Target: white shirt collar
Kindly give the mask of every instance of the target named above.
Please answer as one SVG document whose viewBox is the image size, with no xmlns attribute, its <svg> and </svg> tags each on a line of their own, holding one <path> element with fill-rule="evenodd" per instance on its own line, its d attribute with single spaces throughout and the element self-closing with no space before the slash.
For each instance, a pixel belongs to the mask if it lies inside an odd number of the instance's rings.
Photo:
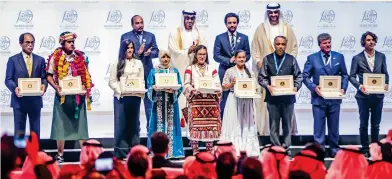
<svg viewBox="0 0 392 179">
<path fill-rule="evenodd" d="M 32 59 L 32 53 L 31 55 L 27 55 L 23 50 L 22 52 L 23 57 L 25 60 L 27 56 L 30 56 Z"/>
<path fill-rule="evenodd" d="M 232 35 L 230 31 L 227 31 L 227 32 L 229 36 L 230 38 L 231 36 Z M 236 31 L 233 33 L 234 37 L 237 37 L 237 32 Z"/>
<path fill-rule="evenodd" d="M 375 55 L 375 50 L 373 50 L 373 54 L 371 55 L 369 54 L 364 50 L 365 57 L 369 58 L 373 58 Z"/>
</svg>

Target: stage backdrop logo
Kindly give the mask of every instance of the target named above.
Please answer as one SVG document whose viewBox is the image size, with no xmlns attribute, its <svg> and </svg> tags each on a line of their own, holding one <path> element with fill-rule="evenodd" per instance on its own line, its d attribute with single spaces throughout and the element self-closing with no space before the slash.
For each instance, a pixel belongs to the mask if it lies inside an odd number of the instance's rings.
<svg viewBox="0 0 392 179">
<path fill-rule="evenodd" d="M 78 18 L 78 14 L 76 10 L 71 9 L 69 10 L 64 11 L 62 18 L 60 27 L 63 29 L 76 29 L 80 26 L 77 23 Z"/>
<path fill-rule="evenodd" d="M 357 90 L 355 87 L 350 84 L 349 85 L 345 94 L 345 97 L 342 102 L 344 104 L 357 104 L 356 101 L 355 97 Z"/>
<path fill-rule="evenodd" d="M 109 64 L 106 66 L 104 78 L 105 81 L 108 81 L 110 77 L 111 65 L 111 63 L 107 63 Z"/>
<path fill-rule="evenodd" d="M 117 10 L 111 10 L 113 11 L 109 11 L 108 13 L 104 27 L 107 29 L 121 29 L 123 26 L 121 22 L 122 18 L 122 14 L 121 11 Z"/>
<path fill-rule="evenodd" d="M 40 45 L 38 50 L 38 54 L 45 57 L 49 56 L 53 51 L 54 48 L 56 43 L 56 39 L 52 36 L 46 36 L 42 37 Z"/>
<path fill-rule="evenodd" d="M 376 23 L 377 17 L 377 12 L 374 10 L 366 10 L 363 14 L 361 24 L 360 22 L 360 27 L 367 28 L 375 28 L 379 25 Z"/>
<path fill-rule="evenodd" d="M 100 38 L 96 36 L 90 36 L 92 37 L 87 37 L 85 41 L 84 48 L 83 48 L 85 53 L 90 54 L 88 55 L 93 55 L 100 54 L 99 45 L 100 47 Z"/>
<path fill-rule="evenodd" d="M 99 100 L 100 96 L 100 92 L 95 86 L 92 90 L 91 96 L 92 98 L 92 105 L 95 106 L 100 106 Z"/>
<path fill-rule="evenodd" d="M 356 40 L 354 36 L 350 35 L 351 36 L 346 36 L 342 38 L 342 42 L 341 43 L 339 52 L 342 53 L 354 53 L 357 51 L 354 49 L 356 42 Z"/>
<path fill-rule="evenodd" d="M 25 10 L 23 10 L 19 11 L 18 16 L 16 22 L 17 23 L 13 26 L 17 29 L 21 29 L 25 30 L 27 29 L 31 29 L 35 26 L 32 23 L 33 18 L 33 14 L 31 10 L 27 9 Z"/>
<path fill-rule="evenodd" d="M 48 88 L 43 96 L 43 100 L 45 108 L 46 107 L 52 107 L 54 104 L 54 99 L 56 92 L 53 88 L 49 87 L 51 88 Z"/>
<path fill-rule="evenodd" d="M 208 20 L 209 16 L 207 11 L 205 10 L 201 10 L 203 11 L 198 11 L 197 13 L 196 22 L 197 27 L 202 28 L 208 28 Z"/>
<path fill-rule="evenodd" d="M 9 48 L 11 43 L 10 41 L 10 38 L 7 36 L 3 36 L 1 37 L 0 38 L 0 55 L 8 56 L 12 53 L 11 52 Z"/>
<path fill-rule="evenodd" d="M 332 10 L 325 10 L 321 13 L 321 17 L 320 18 L 318 27 L 321 28 L 334 28 L 336 27 L 334 23 L 335 17 L 335 12 Z"/>
<path fill-rule="evenodd" d="M 238 27 L 240 29 L 250 29 L 251 27 L 250 22 L 251 14 L 249 10 L 242 10 L 238 12 L 239 20 L 240 18 L 239 22 Z"/>
<path fill-rule="evenodd" d="M 150 20 L 148 26 L 149 28 L 154 29 L 162 29 L 166 28 L 165 21 L 165 12 L 162 10 L 156 10 L 158 11 L 153 11 L 151 14 Z"/>
<path fill-rule="evenodd" d="M 11 93 L 8 89 L 4 88 L 6 89 L 2 89 L 0 92 L 0 106 L 5 107 L 10 107 L 10 103 Z"/>
<path fill-rule="evenodd" d="M 302 87 L 299 91 L 297 95 L 296 96 L 296 104 L 303 105 L 309 105 L 310 103 L 311 98 L 311 94 L 309 89 L 305 87 Z"/>
<path fill-rule="evenodd" d="M 282 12 L 284 22 L 286 22 L 286 23 L 291 25 L 292 27 L 293 25 L 291 23 L 293 19 L 293 14 L 291 10 L 287 10 Z"/>
<path fill-rule="evenodd" d="M 307 55 L 309 54 L 317 52 L 314 50 L 313 49 L 314 44 L 314 40 L 312 36 L 305 36 L 300 38 L 299 47 L 299 54 L 303 55 Z"/>
<path fill-rule="evenodd" d="M 383 43 L 381 47 L 382 49 L 380 51 L 386 54 L 392 54 L 392 36 L 386 36 L 384 39 Z M 380 41 L 379 42 L 380 44 Z"/>
</svg>

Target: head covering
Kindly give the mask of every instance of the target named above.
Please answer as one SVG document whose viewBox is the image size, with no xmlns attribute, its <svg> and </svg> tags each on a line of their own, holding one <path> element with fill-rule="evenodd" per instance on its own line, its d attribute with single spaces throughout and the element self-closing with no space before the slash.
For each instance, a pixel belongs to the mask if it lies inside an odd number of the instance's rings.
<svg viewBox="0 0 392 179">
<path fill-rule="evenodd" d="M 228 152 L 232 153 L 235 159 L 237 159 L 237 155 L 236 150 L 232 143 L 233 142 L 227 141 L 223 141 L 221 140 L 220 142 L 219 140 L 215 146 L 215 151 L 214 149 L 215 156 L 217 159 L 219 155 L 223 153 Z"/>
<path fill-rule="evenodd" d="M 371 164 L 367 167 L 366 174 L 366 178 L 371 179 L 387 179 L 387 178 L 392 176 L 392 162 L 382 161 L 378 161 Z"/>
<path fill-rule="evenodd" d="M 303 150 L 295 156 L 293 161 L 290 164 L 290 171 L 295 171 L 299 170 L 303 171 L 307 173 L 311 176 L 312 179 L 324 179 L 326 175 L 327 171 L 324 165 L 324 162 L 318 158 L 316 153 L 310 150 Z"/>
<path fill-rule="evenodd" d="M 53 179 L 57 178 L 58 175 L 60 171 L 60 169 L 56 160 L 55 160 L 44 152 L 40 151 L 39 153 L 38 151 L 38 157 L 39 157 L 43 160 Z M 34 171 L 34 165 L 30 158 L 31 157 L 26 157 L 26 159 L 23 165 L 22 169 L 22 173 L 19 178 L 37 179 Z"/>
<path fill-rule="evenodd" d="M 100 143 L 100 142 L 94 139 L 89 139 L 83 143 L 80 155 L 80 164 L 83 165 L 87 164 L 89 161 L 97 159 L 100 154 L 104 151 L 103 148 L 103 147 Z"/>
<path fill-rule="evenodd" d="M 183 10 L 182 13 L 181 25 L 180 28 L 181 26 L 181 31 L 185 31 L 185 26 L 184 24 L 185 20 L 184 16 L 186 15 L 191 16 L 195 16 L 195 21 L 192 27 L 192 31 L 194 30 L 199 31 L 197 27 L 196 26 L 196 20 L 197 16 L 196 15 L 196 11 L 190 10 Z"/>
<path fill-rule="evenodd" d="M 216 157 L 212 154 L 209 152 L 200 152 L 193 156 L 187 157 L 184 162 L 183 169 L 184 167 L 184 174 L 188 176 L 190 178 L 192 178 L 196 176 L 204 176 L 208 178 L 216 178 L 216 173 L 215 169 L 216 161 Z"/>
<path fill-rule="evenodd" d="M 268 13 L 270 11 L 279 11 L 280 13 L 280 7 L 281 7 L 279 3 L 274 2 L 269 4 L 266 7 L 265 17 L 264 22 L 264 26 L 267 38 L 271 41 L 271 44 L 273 44 L 273 39 L 276 37 L 272 37 L 276 35 L 272 34 L 271 33 L 271 29 L 272 25 L 270 23 Z M 274 26 L 278 26 L 279 32 L 280 35 L 284 35 L 284 25 L 283 16 L 281 13 L 279 16 L 279 23 L 276 25 Z M 274 46 L 273 47 L 274 49 Z"/>
<path fill-rule="evenodd" d="M 268 148 L 269 149 L 274 145 L 268 144 L 266 145 L 261 148 L 261 152 L 259 158 L 260 161 L 263 162 L 264 155 L 268 152 Z"/>
<path fill-rule="evenodd" d="M 262 155 L 262 159 L 264 178 L 267 179 L 275 179 L 277 178 L 286 179 L 288 178 L 289 170 L 289 159 L 288 154 L 285 150 L 285 149 L 279 146 L 273 146 L 269 148 L 264 150 L 268 150 L 263 154 Z"/>
<path fill-rule="evenodd" d="M 77 35 L 76 34 L 71 32 L 66 32 L 68 33 L 65 33 L 59 37 L 59 43 L 61 44 L 65 41 L 72 39 L 76 39 L 77 37 Z"/>
<path fill-rule="evenodd" d="M 159 59 L 163 57 L 165 55 L 169 55 L 167 56 L 171 57 L 171 55 L 168 50 L 164 49 L 159 49 Z"/>
<path fill-rule="evenodd" d="M 363 179 L 368 165 L 368 161 L 367 160 L 362 153 L 357 147 L 349 146 L 345 148 L 343 148 L 337 152 L 336 156 L 329 169 L 326 178 L 329 179 Z"/>
</svg>

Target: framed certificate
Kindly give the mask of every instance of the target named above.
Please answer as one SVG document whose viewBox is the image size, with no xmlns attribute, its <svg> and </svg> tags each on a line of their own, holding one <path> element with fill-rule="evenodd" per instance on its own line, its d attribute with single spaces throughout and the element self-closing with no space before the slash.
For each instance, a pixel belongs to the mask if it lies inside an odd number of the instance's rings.
<svg viewBox="0 0 392 179">
<path fill-rule="evenodd" d="M 84 91 L 82 86 L 81 77 L 79 76 L 68 76 L 70 77 L 65 77 L 61 80 L 59 82 L 60 88 L 61 86 L 61 91 L 62 95 L 69 95 L 84 94 L 87 92 L 85 91 Z"/>
<path fill-rule="evenodd" d="M 341 93 L 341 76 L 320 76 L 320 88 L 321 94 L 324 99 L 342 99 L 346 96 L 345 95 Z"/>
<path fill-rule="evenodd" d="M 158 89 L 172 89 L 177 90 L 182 86 L 178 84 L 177 74 L 175 73 L 156 73 L 155 76 L 156 85 Z"/>
<path fill-rule="evenodd" d="M 144 93 L 147 91 L 144 86 L 143 81 L 144 80 L 143 77 L 127 77 L 129 78 L 124 77 L 120 77 L 120 86 L 122 93 L 126 94 L 133 93 Z"/>
<path fill-rule="evenodd" d="M 385 74 L 377 74 L 367 73 L 363 73 L 363 84 L 369 94 L 382 94 L 386 93 L 385 88 L 384 90 L 385 82 Z"/>
<path fill-rule="evenodd" d="M 237 78 L 236 81 L 234 88 L 234 93 L 236 97 L 241 98 L 261 98 L 261 96 L 256 94 L 256 88 L 255 79 L 253 78 Z"/>
<path fill-rule="evenodd" d="M 213 78 L 209 77 L 198 77 L 200 78 L 196 78 L 195 81 L 194 85 L 195 89 L 201 92 L 201 93 L 214 94 L 221 89 L 215 82 Z"/>
<path fill-rule="evenodd" d="M 295 95 L 296 93 L 297 92 L 293 91 L 294 87 L 294 83 L 293 76 L 291 75 L 284 75 L 280 76 L 272 76 L 271 79 L 271 85 L 274 89 L 274 90 L 273 94 L 271 94 L 272 96 L 291 95 Z"/>
<path fill-rule="evenodd" d="M 18 78 L 18 86 L 20 90 L 19 95 L 22 96 L 41 96 L 43 93 L 43 91 L 41 91 L 41 78 Z"/>
</svg>

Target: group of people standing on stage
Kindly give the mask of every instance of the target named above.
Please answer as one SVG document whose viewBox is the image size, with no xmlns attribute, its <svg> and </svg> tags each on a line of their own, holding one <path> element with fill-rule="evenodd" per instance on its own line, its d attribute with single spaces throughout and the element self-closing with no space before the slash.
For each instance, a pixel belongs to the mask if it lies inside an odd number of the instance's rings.
<svg viewBox="0 0 392 179">
<path fill-rule="evenodd" d="M 168 158 L 184 158 L 181 128 L 181 117 L 186 121 L 187 135 L 191 142 L 193 153 L 199 152 L 199 141 L 205 142 L 206 149 L 212 151 L 214 141 L 223 140 L 232 142 L 238 152 L 245 149 L 250 156 L 256 156 L 260 154 L 258 135 L 269 135 L 273 145 L 283 146 L 288 151 L 291 144 L 291 135 L 297 132 L 296 121 L 294 111 L 295 95 L 279 96 L 270 95 L 276 90 L 271 85 L 271 76 L 293 75 L 295 93 L 303 84 L 311 91 L 311 100 L 314 119 L 314 141 L 325 146 L 325 121 L 327 121 L 329 142 L 333 156 L 339 148 L 339 117 L 341 100 L 324 99 L 320 94 L 319 78 L 325 75 L 337 75 L 342 77 L 341 92 L 345 94 L 349 80 L 358 91 L 356 96 L 360 115 L 360 134 L 364 153 L 368 152 L 368 131 L 369 111 L 371 115 L 371 142 L 378 141 L 384 95 L 369 95 L 363 85 L 363 73 L 385 74 L 385 90 L 388 90 L 389 78 L 384 54 L 374 49 L 378 37 L 370 31 L 362 34 L 361 41 L 364 51 L 355 56 L 352 61 L 350 74 L 348 74 L 343 55 L 331 50 L 331 36 L 325 32 L 316 37 L 321 51 L 309 55 L 302 72 L 296 60 L 298 49 L 296 37 L 291 27 L 283 22 L 279 3 L 270 3 L 267 7 L 264 23 L 257 27 L 251 46 L 246 35 L 237 31 L 239 17 L 234 13 L 229 13 L 223 18 L 228 30 L 216 37 L 213 50 L 213 59 L 220 64 L 218 70 L 211 65 L 208 55 L 206 36 L 195 26 L 196 11 L 183 11 L 181 25 L 169 34 L 168 50 L 158 49 L 154 34 L 144 31 L 144 22 L 142 17 L 138 15 L 133 16 L 131 21 L 133 30 L 122 35 L 118 58 L 111 63 L 109 86 L 114 92 L 114 151 L 116 157 L 125 158 L 130 148 L 140 143 L 140 105 L 143 98 L 147 122 L 148 138 L 156 131 L 165 132 L 170 140 Z M 31 33 L 25 33 L 20 36 L 19 42 L 23 52 L 9 58 L 7 65 L 5 84 L 12 93 L 11 106 L 14 110 L 15 135 L 24 134 L 27 114 L 29 117 L 31 130 L 39 134 L 39 122 L 42 100 L 41 96 L 27 97 L 19 97 L 18 78 L 42 78 L 42 91 L 46 91 L 48 82 L 56 91 L 53 112 L 51 139 L 57 140 L 58 150 L 57 161 L 63 161 L 64 140 L 82 140 L 88 139 L 87 120 L 86 110 L 89 110 L 91 101 L 90 92 L 94 86 L 88 68 L 88 59 L 83 52 L 75 49 L 74 44 L 77 34 L 69 32 L 63 32 L 58 41 L 62 45 L 51 54 L 46 65 L 43 58 L 32 53 L 35 40 Z M 241 78 L 250 78 L 256 80 L 257 92 L 263 97 L 259 98 L 237 98 L 234 94 L 234 87 L 236 80 Z M 77 95 L 62 95 L 58 81 L 68 76 L 81 76 L 83 87 L 88 93 Z M 140 77 L 145 85 L 146 93 L 122 94 L 120 81 L 121 77 Z M 175 73 L 181 86 L 178 90 L 169 89 L 159 90 L 156 86 L 155 75 L 158 73 Z M 195 80 L 199 77 L 212 77 L 216 86 L 220 88 L 215 94 L 204 94 L 195 89 Z M 154 67 L 151 59 L 159 57 L 159 65 Z M 253 62 L 251 69 L 246 64 L 252 55 Z M 279 140 L 280 130 L 283 135 L 283 141 Z"/>
</svg>

